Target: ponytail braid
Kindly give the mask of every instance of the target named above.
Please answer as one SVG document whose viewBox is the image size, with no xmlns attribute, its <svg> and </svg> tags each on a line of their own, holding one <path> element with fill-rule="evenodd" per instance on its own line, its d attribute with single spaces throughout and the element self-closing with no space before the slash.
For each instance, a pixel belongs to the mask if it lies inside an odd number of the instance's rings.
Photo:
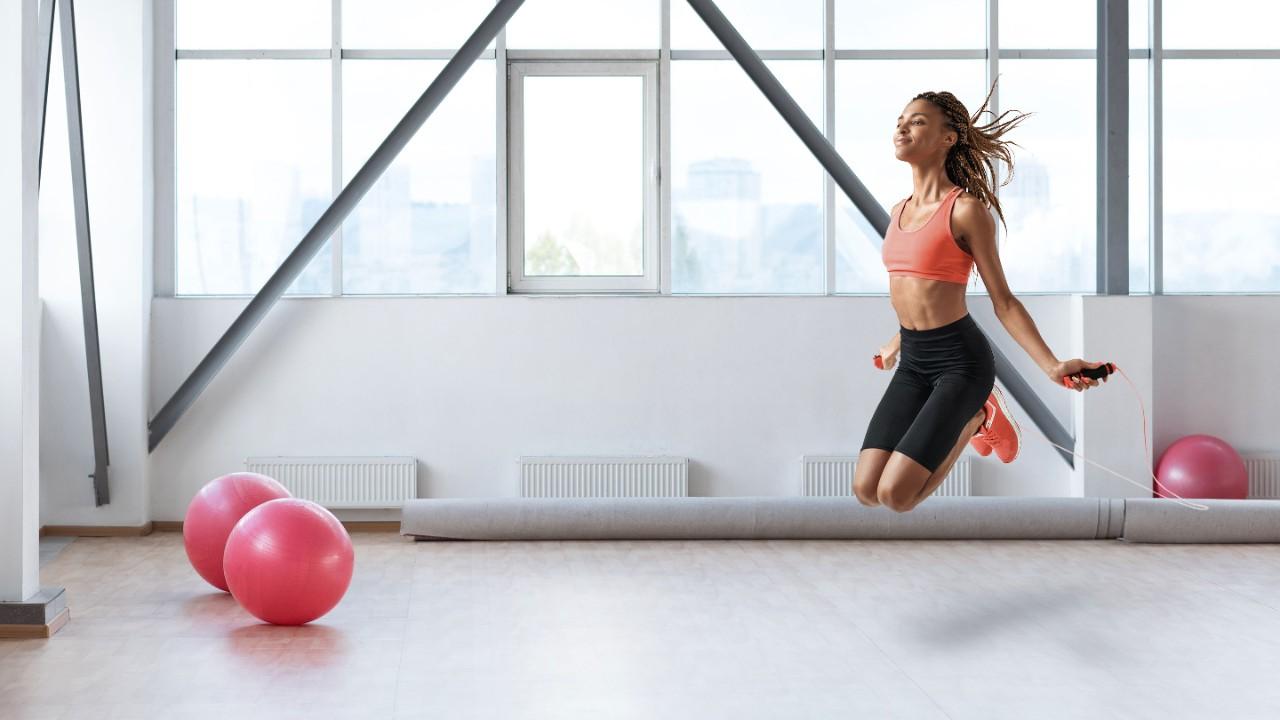
<svg viewBox="0 0 1280 720">
<path fill-rule="evenodd" d="M 1001 187 L 1009 183 L 1013 176 L 1013 157 L 1009 146 L 1018 144 L 1001 138 L 1032 113 L 1018 113 L 1011 121 L 1002 119 L 1013 110 L 1007 111 L 986 125 L 978 126 L 977 121 L 984 112 L 995 115 L 987 107 L 995 88 L 994 82 L 981 108 L 971 117 L 963 104 L 950 92 L 923 91 L 912 99 L 925 99 L 940 109 L 947 125 L 957 133 L 957 141 L 948 152 L 943 166 L 950 181 L 976 197 L 989 207 L 994 207 L 1002 223 L 1006 223 L 995 189 L 996 173 L 995 160 L 999 159 L 1008 166 L 1009 173 Z"/>
</svg>

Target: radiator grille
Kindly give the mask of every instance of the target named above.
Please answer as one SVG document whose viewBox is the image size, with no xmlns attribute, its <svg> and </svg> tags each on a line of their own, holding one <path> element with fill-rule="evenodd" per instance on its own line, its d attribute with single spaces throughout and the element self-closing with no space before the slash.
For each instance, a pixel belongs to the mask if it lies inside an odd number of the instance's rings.
<svg viewBox="0 0 1280 720">
<path fill-rule="evenodd" d="M 688 497 L 688 459 L 676 457 L 521 457 L 519 461 L 520 469 L 520 493 L 522 497 Z"/>
<path fill-rule="evenodd" d="M 1250 455 L 1243 458 L 1246 468 L 1249 481 L 1248 497 L 1263 499 L 1280 499 L 1280 455 Z"/>
<path fill-rule="evenodd" d="M 257 457 L 245 459 L 246 470 L 267 475 L 281 483 L 296 497 L 311 500 L 329 509 L 400 508 L 406 500 L 417 496 L 417 460 L 412 457 Z"/>
<path fill-rule="evenodd" d="M 841 496 L 852 497 L 852 487 L 857 456 L 803 456 L 802 461 L 802 485 L 801 494 L 805 496 L 820 496 L 824 497 Z M 960 457 L 934 494 L 940 496 L 968 496 L 972 495 L 971 474 L 971 463 L 968 457 Z"/>
</svg>

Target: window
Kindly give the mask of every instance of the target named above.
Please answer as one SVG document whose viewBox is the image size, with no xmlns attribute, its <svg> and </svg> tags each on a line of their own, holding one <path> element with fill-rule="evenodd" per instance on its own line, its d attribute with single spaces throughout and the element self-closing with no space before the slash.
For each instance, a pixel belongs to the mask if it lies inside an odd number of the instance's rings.
<svg viewBox="0 0 1280 720">
<path fill-rule="evenodd" d="M 1158 209 L 1162 232 L 1162 291 L 1170 293 L 1272 293 L 1280 291 L 1280 194 L 1270 176 L 1275 158 L 1280 158 L 1280 144 L 1268 130 L 1280 104 L 1269 90 L 1280 83 L 1280 58 L 1276 58 L 1274 28 L 1280 20 L 1280 6 L 1253 0 L 1227 0 L 1209 5 L 1178 0 L 1163 0 L 1162 123 L 1162 207 Z"/>
<path fill-rule="evenodd" d="M 649 0 L 527 0 L 515 14 L 506 30 L 508 48 L 550 50 L 582 49 L 657 49 L 660 43 L 659 2 Z"/>
<path fill-rule="evenodd" d="M 528 63 L 513 64 L 511 75 L 511 222 L 509 227 L 511 284 L 515 290 L 657 290 L 657 120 L 655 63 Z"/>
<path fill-rule="evenodd" d="M 1059 59 L 1032 59 L 1000 61 L 1000 111 L 1013 110 L 1033 113 L 1005 138 L 1015 142 L 1013 179 L 998 192 L 1007 225 L 997 223 L 1001 261 L 1012 292 L 1094 292 L 1096 288 L 1097 183 L 1096 164 L 1096 68 L 1093 60 Z M 1005 166 L 996 164 L 1004 183 Z"/>
<path fill-rule="evenodd" d="M 1093 2 L 1059 2 L 1047 3 L 1043 0 L 999 0 L 998 39 L 1001 48 L 1036 49 L 1084 49 L 1096 47 L 1097 21 L 1097 4 Z M 1130 0 L 1132 5 L 1144 0 Z"/>
<path fill-rule="evenodd" d="M 784 50 L 821 50 L 823 46 L 823 0 L 791 0 L 785 3 L 774 0 L 719 0 L 716 5 L 750 45 L 757 51 Z M 685 0 L 671 0 L 671 45 L 673 50 L 703 50 L 724 51 L 724 47 Z"/>
<path fill-rule="evenodd" d="M 1150 61 L 1146 59 L 1130 59 L 1129 64 L 1129 199 L 1129 294 L 1147 294 L 1152 292 L 1151 251 L 1151 222 L 1150 146 L 1151 142 L 1149 101 L 1150 95 L 1149 67 Z"/>
<path fill-rule="evenodd" d="M 216 60 L 180 61 L 176 77 L 175 120 L 175 195 L 177 294 L 255 294 L 299 242 L 331 200 L 330 81 L 328 63 L 322 60 Z M 328 294 L 332 284 L 331 262 L 322 250 L 293 285 L 291 293 Z"/>
<path fill-rule="evenodd" d="M 915 95 L 926 90 L 947 90 L 956 95 L 971 113 L 977 110 L 985 96 L 985 62 L 981 60 L 895 60 L 860 59 L 836 61 L 836 148 L 886 211 L 911 194 L 913 182 L 910 165 L 895 159 L 892 140 L 898 116 Z M 888 293 L 889 284 L 879 250 L 880 236 L 838 187 L 835 193 L 836 287 L 841 293 Z"/>
<path fill-rule="evenodd" d="M 1269 129 L 1280 110 L 1280 100 L 1258 88 L 1280 87 L 1280 59 L 1177 59 L 1164 61 L 1164 187 L 1163 191 L 1164 291 L 1172 293 L 1212 292 L 1216 293 L 1271 292 L 1280 291 L 1280 191 L 1272 178 L 1275 158 L 1280 158 L 1280 142 Z M 1248 78 L 1248 82 L 1224 82 L 1222 78 Z"/>
<path fill-rule="evenodd" d="M 330 0 L 273 0 L 267 3 L 250 0 L 175 0 L 176 47 L 185 49 L 200 50 L 238 50 L 327 48 L 330 44 L 331 18 Z"/>
<path fill-rule="evenodd" d="M 238 1 L 174 0 L 174 198 L 173 293 L 179 295 L 253 294 L 262 286 L 470 34 L 493 6 L 489 0 L 414 2 L 407 0 L 283 0 L 264 4 Z M 491 293 L 497 284 L 497 70 L 491 49 L 475 63 L 288 291 L 293 295 Z"/>
<path fill-rule="evenodd" d="M 495 285 L 496 249 L 495 99 L 492 60 L 480 60 L 470 69 L 350 215 L 342 230 L 343 292 L 351 294 L 431 294 L 492 292 Z M 347 183 L 444 66 L 444 60 L 374 60 L 343 61 L 343 180 Z"/>
<path fill-rule="evenodd" d="M 388 50 L 437 48 L 452 51 L 460 47 L 494 6 L 493 0 L 346 0 L 341 3 L 342 21 L 342 45 L 347 48 Z M 322 2 L 327 8 L 328 0 Z M 261 3 L 266 6 L 274 3 Z"/>
<path fill-rule="evenodd" d="M 734 61 L 689 60 L 672 63 L 672 277 L 673 293 L 821 293 L 824 285 L 822 216 L 824 169 Z M 819 61 L 768 61 L 767 65 L 811 118 L 821 125 L 822 93 L 822 67 Z"/>
<path fill-rule="evenodd" d="M 1280 24 L 1280 7 L 1276 3 L 1260 0 L 1218 0 L 1208 3 L 1198 0 L 1162 0 L 1163 46 L 1168 49 L 1276 49 L 1276 29 Z"/>
<path fill-rule="evenodd" d="M 835 0 L 835 43 L 838 50 L 886 49 L 890 50 L 980 48 L 986 48 L 985 0 L 919 0 L 909 3 L 889 3 L 870 0 Z"/>
<path fill-rule="evenodd" d="M 883 293 L 889 288 L 878 251 L 880 239 L 686 2 L 649 0 L 537 0 L 522 7 L 290 288 L 292 295 L 492 293 L 508 282 L 514 292 Z M 157 186 L 173 188 L 173 243 L 158 243 L 158 290 L 179 295 L 241 295 L 256 292 L 486 15 L 496 0 L 160 0 L 159 9 L 173 11 L 173 32 L 157 39 L 174 50 L 172 106 L 172 167 L 160 170 Z M 909 168 L 892 157 L 889 123 L 919 91 L 948 89 L 975 111 L 998 76 L 992 110 L 1034 113 L 1008 138 L 1016 143 L 1013 181 L 997 189 L 1009 227 L 999 227 L 1001 256 L 1014 292 L 1093 292 L 1096 287 L 1096 3 L 1049 5 L 1039 0 L 919 0 L 907 9 L 870 0 L 720 0 L 719 6 L 886 210 L 910 193 Z M 1268 95 L 1251 90 L 1276 84 L 1280 70 L 1269 29 L 1280 16 L 1270 3 L 1228 0 L 1211 7 L 1188 0 L 1158 0 L 1164 25 L 1153 26 L 1147 0 L 1129 1 L 1129 244 L 1131 292 L 1280 292 L 1278 196 L 1250 158 L 1280 156 L 1264 132 L 1250 135 L 1248 148 L 1235 153 L 1222 114 L 1244 106 L 1274 115 Z M 1156 31 L 1163 33 L 1163 52 L 1148 51 Z M 993 20 L 999 28 L 997 48 L 986 35 Z M 1157 67 L 1165 83 L 1150 85 Z"/>
</svg>

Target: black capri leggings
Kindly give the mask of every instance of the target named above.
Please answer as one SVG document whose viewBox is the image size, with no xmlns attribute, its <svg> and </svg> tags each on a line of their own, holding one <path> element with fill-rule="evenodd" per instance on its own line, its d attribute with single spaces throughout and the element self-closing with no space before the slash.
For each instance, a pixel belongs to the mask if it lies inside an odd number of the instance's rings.
<svg viewBox="0 0 1280 720">
<path fill-rule="evenodd" d="M 901 342 L 898 366 L 870 422 L 862 447 L 901 452 L 934 473 L 959 440 L 959 435 L 971 418 L 982 409 L 994 385 L 995 373 L 994 355 L 987 339 L 970 315 L 946 325 L 926 330 L 900 328 Z"/>
</svg>

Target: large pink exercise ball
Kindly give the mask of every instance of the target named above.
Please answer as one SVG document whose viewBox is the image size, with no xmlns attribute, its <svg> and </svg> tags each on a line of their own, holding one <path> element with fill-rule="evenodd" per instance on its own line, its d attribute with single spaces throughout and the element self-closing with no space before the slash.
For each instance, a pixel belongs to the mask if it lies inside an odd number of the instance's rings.
<svg viewBox="0 0 1280 720">
<path fill-rule="evenodd" d="M 1245 499 L 1248 493 L 1248 480 L 1246 468 L 1243 461 L 1233 447 L 1219 438 L 1204 434 L 1196 434 L 1181 438 L 1169 446 L 1159 459 L 1155 473 L 1159 483 L 1152 494 L 1156 497 L 1174 497 L 1174 492 L 1178 496 L 1190 498 Z"/>
<path fill-rule="evenodd" d="M 225 575 L 232 594 L 249 613 L 266 622 L 281 625 L 302 625 L 323 616 L 339 603 L 349 586 L 354 569 L 354 552 L 349 535 L 338 519 L 322 506 L 307 500 L 291 498 L 268 501 L 248 513 L 234 526 L 227 543 L 224 558 Z"/>
<path fill-rule="evenodd" d="M 187 510 L 183 525 L 184 545 L 190 562 L 199 575 L 212 585 L 223 591 L 228 590 L 223 570 L 223 559 L 226 542 L 233 527 L 246 513 L 265 502 L 292 496 L 286 488 L 270 477 L 256 473 L 238 472 L 219 477 L 208 483 L 195 495 Z"/>
</svg>

